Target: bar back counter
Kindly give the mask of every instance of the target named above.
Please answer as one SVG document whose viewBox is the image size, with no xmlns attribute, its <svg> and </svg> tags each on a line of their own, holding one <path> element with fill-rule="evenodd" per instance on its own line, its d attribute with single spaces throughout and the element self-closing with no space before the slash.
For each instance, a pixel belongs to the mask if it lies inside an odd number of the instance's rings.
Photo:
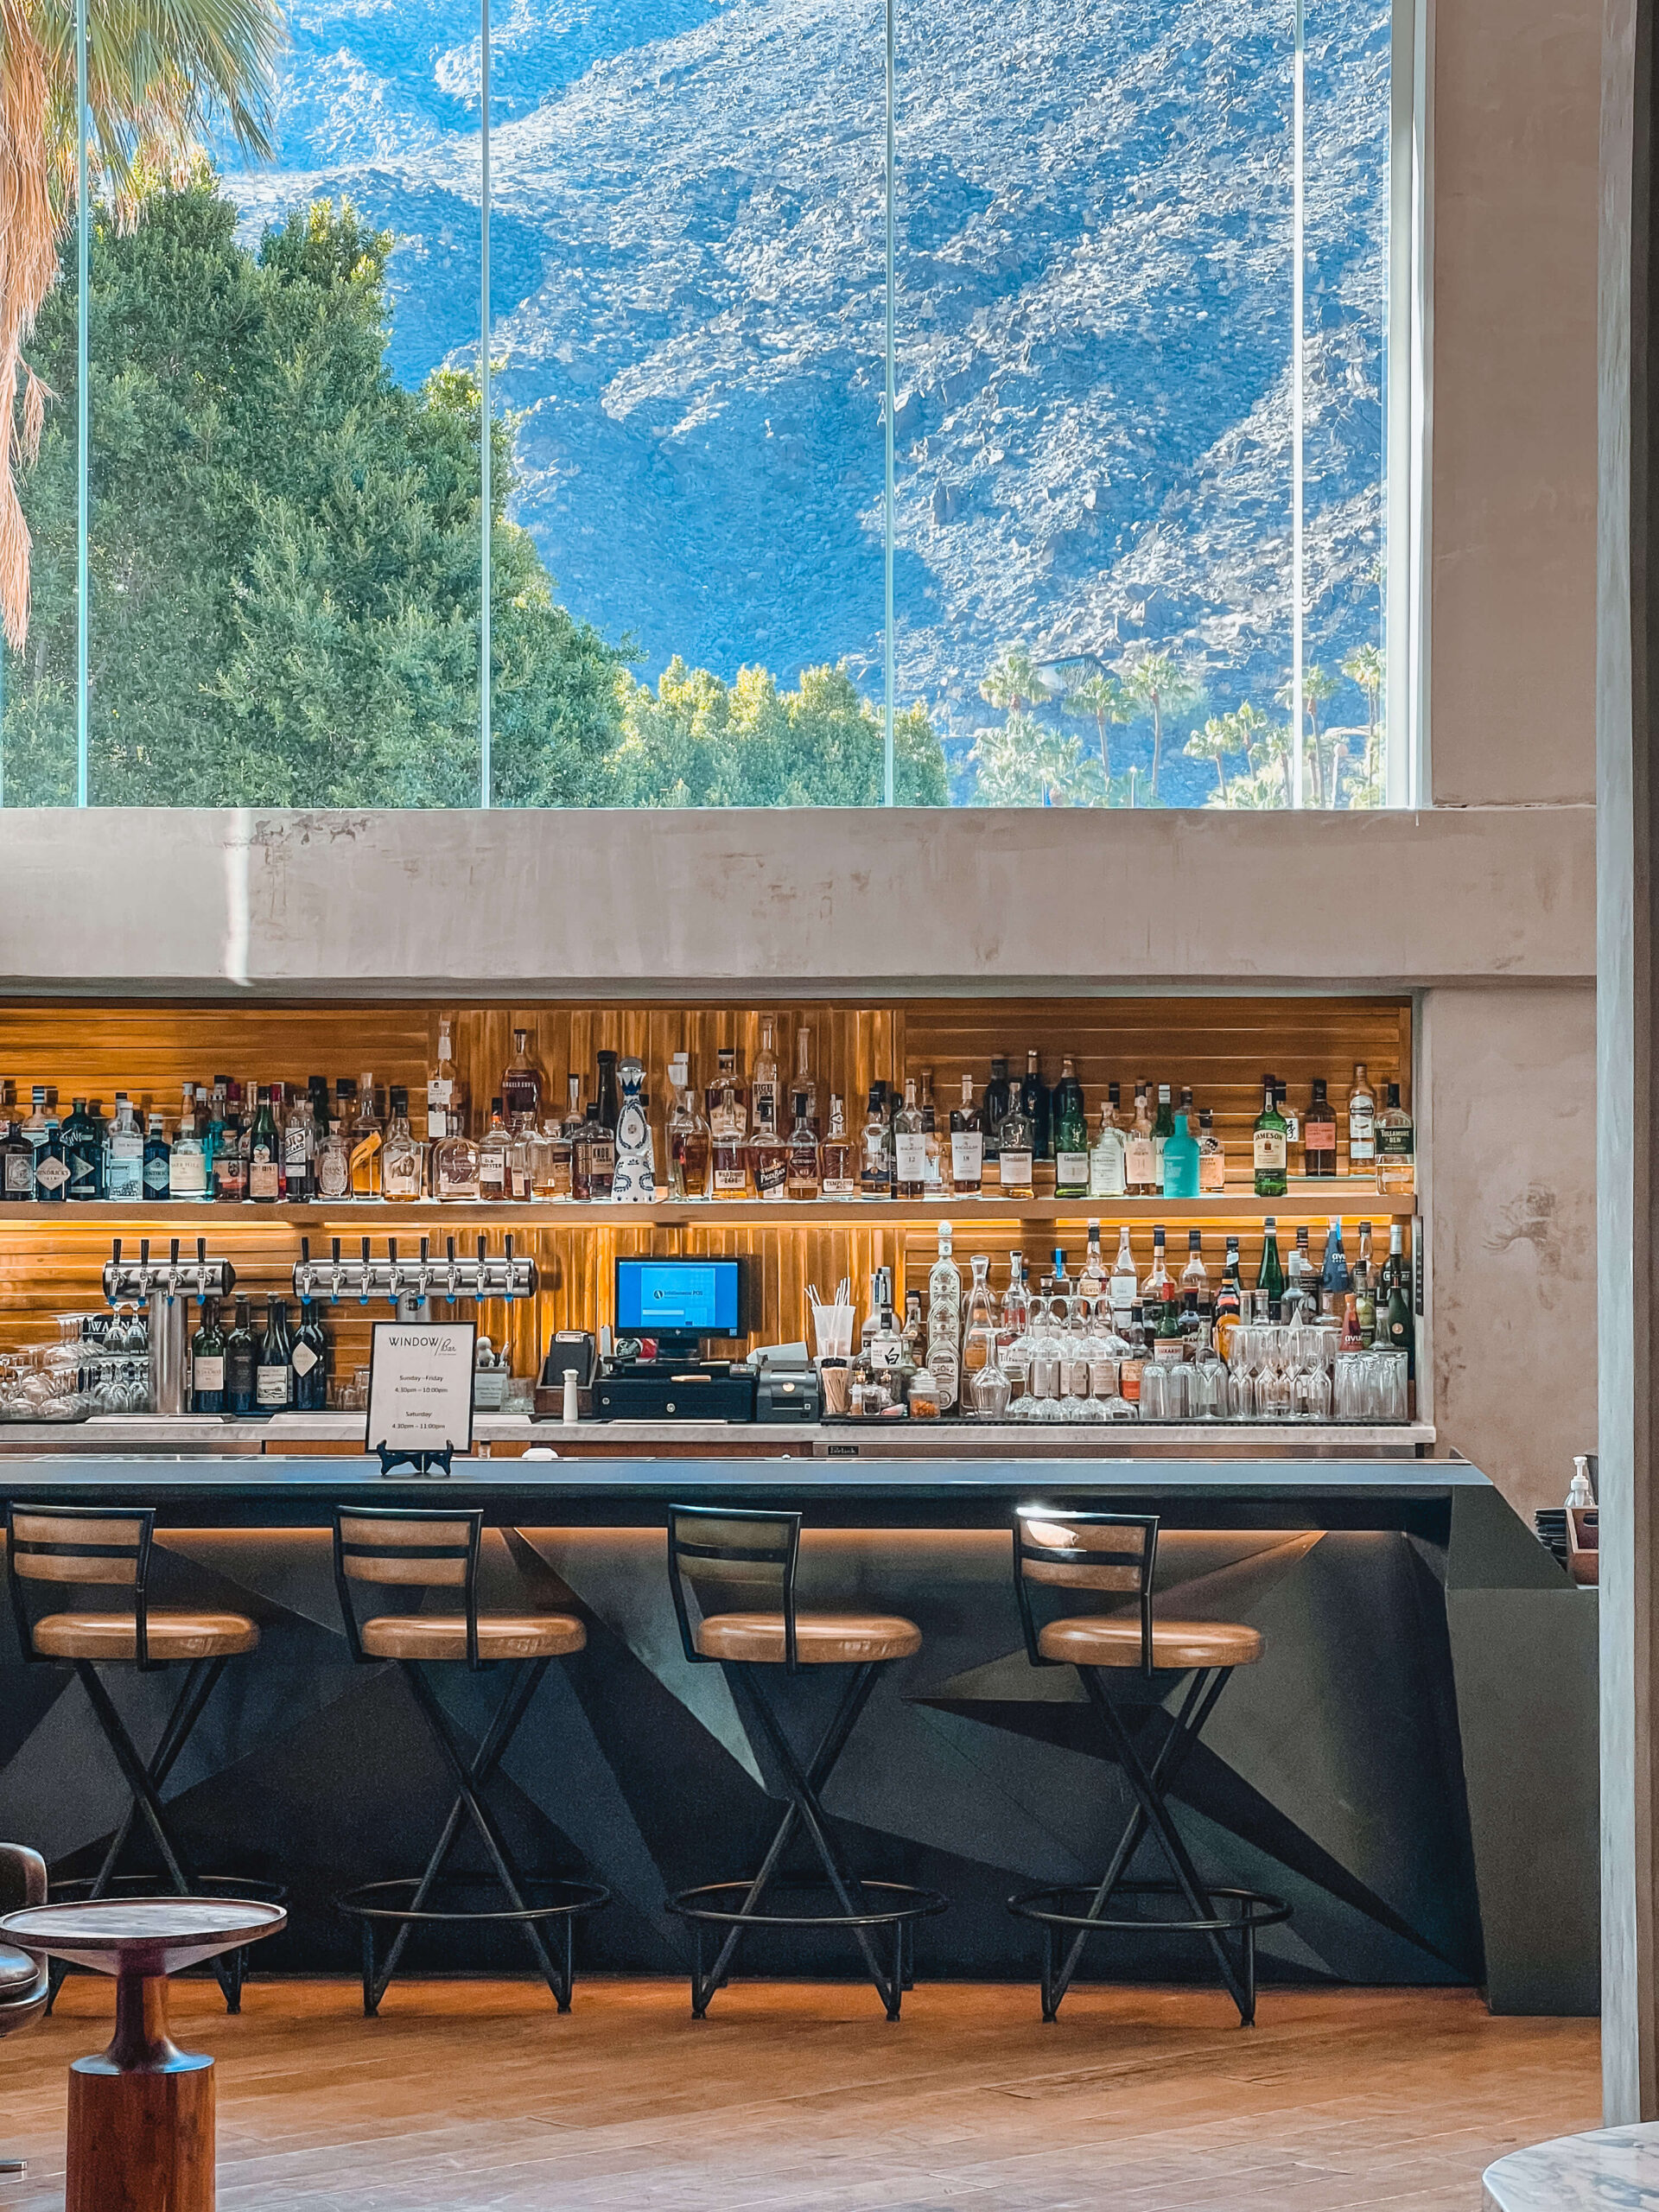
<svg viewBox="0 0 1659 2212">
<path fill-rule="evenodd" d="M 1006 1912 L 1014 1891 L 1089 1879 L 1129 1805 L 1071 1669 L 1033 1669 L 1025 1652 L 1012 1582 L 1010 1518 L 1016 1504 L 1093 1505 L 1159 1516 L 1157 1605 L 1185 1618 L 1243 1621 L 1266 1637 L 1264 1660 L 1242 1671 L 1175 1787 L 1187 1836 L 1216 1878 L 1274 1892 L 1294 1904 L 1293 1920 L 1261 1936 L 1262 1978 L 1482 1985 L 1499 2012 L 1592 2012 L 1597 2001 L 1595 1611 L 1478 1469 L 1455 1459 L 1125 1458 L 892 1458 L 861 1457 L 458 1458 L 448 1480 L 389 1479 L 360 1458 L 13 1451 L 0 1460 L 4 1499 L 156 1507 L 149 1602 L 233 1611 L 257 1620 L 260 1647 L 226 1679 L 166 1784 L 169 1810 L 199 1868 L 237 1867 L 286 1890 L 290 1926 L 258 1962 L 268 1971 L 351 1971 L 356 1937 L 329 1900 L 418 1863 L 448 1801 L 396 1669 L 353 1664 L 331 1568 L 332 1509 L 357 1502 L 482 1509 L 481 1604 L 581 1616 L 588 1644 L 543 1678 L 503 1767 L 504 1823 L 521 1866 L 603 1884 L 613 1901 L 576 1931 L 578 1964 L 598 1970 L 680 1972 L 686 1947 L 665 1898 L 722 1865 L 741 1872 L 771 1825 L 761 1758 L 719 1669 L 686 1663 L 669 1594 L 664 1524 L 671 1502 L 800 1508 L 802 1600 L 907 1616 L 922 1629 L 922 1651 L 887 1669 L 826 1801 L 877 1873 L 944 1893 L 952 1909 L 915 1932 L 917 1975 L 1034 1976 L 1034 1931 Z M 41 1848 L 60 1876 L 93 1872 L 127 1794 L 73 1676 L 25 1666 L 13 1623 L 0 1646 L 0 1831 Z M 1103 1943 L 1089 1970 L 1134 1979 L 1182 1974 L 1185 1946 Z M 482 1729 L 490 1679 L 447 1668 L 437 1690 L 463 1739 Z M 520 1967 L 517 1953 L 432 1933 L 419 1955 L 430 1969 Z M 154 1738 L 170 1696 L 161 1677 L 131 1675 L 116 1692 L 137 1739 Z M 806 1938 L 776 1970 L 846 1972 L 841 1948 L 817 1956 Z"/>
</svg>

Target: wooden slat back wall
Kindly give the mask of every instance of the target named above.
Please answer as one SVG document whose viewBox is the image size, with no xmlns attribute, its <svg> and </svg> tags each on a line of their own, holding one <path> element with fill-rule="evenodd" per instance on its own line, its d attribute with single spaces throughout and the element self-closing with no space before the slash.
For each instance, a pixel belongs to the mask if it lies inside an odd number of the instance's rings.
<svg viewBox="0 0 1659 2212">
<path fill-rule="evenodd" d="M 1127 1107 L 1136 1077 L 1192 1084 L 1198 1103 L 1211 1105 L 1229 1149 L 1231 1187 L 1249 1189 L 1249 1137 L 1264 1068 L 1286 1077 L 1300 1109 L 1315 1073 L 1344 1097 L 1355 1060 L 1365 1060 L 1375 1084 L 1397 1079 L 1410 1096 L 1409 1006 L 1398 999 L 1068 999 L 912 1000 L 885 1007 L 769 1003 L 785 1084 L 793 1069 L 797 1027 L 809 1027 L 820 1092 L 841 1091 L 855 1130 L 869 1083 L 931 1065 L 939 1103 L 948 1108 L 963 1067 L 982 1085 L 992 1051 L 1006 1051 L 1016 1073 L 1033 1043 L 1052 1082 L 1065 1052 L 1074 1056 L 1093 1111 L 1108 1078 L 1122 1083 Z M 0 1077 L 54 1084 L 63 1102 L 82 1093 L 109 1107 L 118 1088 L 176 1116 L 182 1083 L 227 1071 L 240 1078 L 303 1082 L 311 1072 L 408 1085 L 419 1116 L 442 1005 L 378 1001 L 334 1007 L 26 1002 L 0 1007 Z M 935 1246 L 931 1228 L 817 1226 L 804 1208 L 774 1225 L 520 1230 L 518 1248 L 533 1249 L 544 1279 L 541 1295 L 513 1311 L 508 1328 L 516 1372 L 531 1372 L 551 1329 L 610 1320 L 612 1266 L 619 1251 L 747 1253 L 755 1263 L 760 1340 L 791 1339 L 804 1333 L 807 1282 L 828 1293 L 845 1273 L 861 1310 L 876 1265 L 924 1285 Z M 499 1088 L 515 1026 L 531 1027 L 550 1097 L 562 1103 L 567 1068 L 581 1071 L 589 1090 L 598 1049 L 636 1053 L 648 1066 L 659 1127 L 671 1053 L 689 1049 L 697 1084 L 712 1078 L 718 1045 L 736 1042 L 750 1067 L 760 1038 L 758 1009 L 708 1003 L 686 1007 L 538 1002 L 454 1009 L 454 1048 L 478 1110 Z M 55 1313 L 96 1308 L 111 1231 L 59 1213 L 50 1240 L 10 1224 L 0 1208 L 0 1342 L 40 1340 Z M 288 1287 L 299 1233 L 239 1209 L 211 1224 L 211 1249 L 232 1258 L 241 1286 L 257 1300 Z M 971 1251 L 988 1250 L 999 1289 L 1017 1231 L 990 1206 L 949 1210 L 965 1278 Z M 355 1305 L 334 1310 L 339 1372 L 366 1358 L 368 1313 Z M 1022 1239 L 1033 1281 L 1047 1271 L 1052 1230 L 1034 1224 Z M 1331 1199 L 1345 1210 L 1351 1256 L 1370 1194 L 1359 1186 Z M 342 1233 L 386 1235 L 377 1209 L 341 1209 Z M 1247 1281 L 1259 1261 L 1260 1227 L 1241 1224 Z M 1185 1258 L 1185 1224 L 1171 1208 L 1171 1266 Z M 1218 1274 L 1224 1231 L 1206 1225 L 1205 1259 Z M 1137 1223 L 1133 1243 L 1142 1273 L 1150 1258 L 1150 1228 Z M 433 1239 L 469 1229 L 447 1212 L 431 1221 Z M 491 1306 L 480 1325 L 499 1340 L 504 1310 Z M 1069 1230 L 1064 1241 L 1074 1274 L 1083 1238 Z M 1109 1204 L 1103 1202 L 1108 1261 L 1116 1247 Z"/>
</svg>

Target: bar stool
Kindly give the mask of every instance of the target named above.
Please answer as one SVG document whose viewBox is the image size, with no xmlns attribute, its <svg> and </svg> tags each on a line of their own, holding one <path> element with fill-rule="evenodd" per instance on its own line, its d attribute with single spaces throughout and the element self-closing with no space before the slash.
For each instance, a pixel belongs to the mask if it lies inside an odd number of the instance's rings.
<svg viewBox="0 0 1659 2212">
<path fill-rule="evenodd" d="M 48 1991 L 48 1968 L 41 1958 L 0 1941 L 0 2039 L 35 2024 L 46 2010 Z M 48 1891 L 44 1859 L 29 1847 L 0 1841 L 0 1915 L 44 1904 Z M 0 2177 L 14 2179 L 27 2174 L 26 2159 L 0 2155 Z"/>
<path fill-rule="evenodd" d="M 361 1885 L 335 1898 L 336 1908 L 361 1923 L 364 2012 L 373 2017 L 416 1925 L 478 1923 L 517 1925 L 562 2014 L 570 2011 L 574 1918 L 608 1902 L 606 1887 L 554 1878 L 536 1885 L 559 1893 L 548 1903 L 532 1904 L 484 1794 L 552 1659 L 582 1650 L 587 1641 L 583 1622 L 570 1614 L 480 1612 L 476 1589 L 483 1511 L 355 1506 L 336 1509 L 333 1516 L 334 1573 L 349 1648 L 358 1663 L 392 1662 L 398 1668 L 458 1791 L 454 1802 L 421 1875 Z M 497 1708 L 470 1758 L 423 1670 L 429 1665 L 462 1664 L 475 1673 L 507 1668 Z M 428 1902 L 468 1818 L 481 1840 L 507 1909 L 437 1908 Z M 459 1591 L 460 1612 L 393 1612 L 357 1620 L 353 1584 Z M 384 1961 L 377 1964 L 374 1931 L 382 1921 L 397 1928 Z M 556 1955 L 542 1931 L 548 1922 L 559 1923 L 563 1936 Z"/>
<path fill-rule="evenodd" d="M 906 1884 L 861 1878 L 850 1872 L 836 1842 L 821 1796 L 886 1664 L 920 1650 L 921 1631 L 904 1617 L 799 1611 L 795 1599 L 802 1514 L 711 1506 L 671 1506 L 668 1524 L 670 1585 L 684 1653 L 690 1664 L 720 1663 L 734 1692 L 757 1716 L 782 1783 L 786 1808 L 755 1875 L 683 1890 L 667 1902 L 693 1929 L 692 2012 L 702 2019 L 714 1993 L 728 1981 L 743 1937 L 754 1928 L 843 1929 L 851 1934 L 890 2021 L 899 2020 L 903 1992 L 911 1983 L 911 1941 L 915 1920 L 946 1909 L 944 1896 Z M 810 1758 L 802 1761 L 762 1685 L 768 1669 L 793 1675 L 802 1668 L 842 1667 L 851 1670 L 836 1709 Z M 837 1910 L 814 1913 L 766 1910 L 763 1904 L 798 1827 L 806 1829 Z M 703 1592 L 764 1602 L 765 1610 L 706 1611 Z M 725 1930 L 711 1965 L 704 1967 L 704 1928 Z M 892 1936 L 890 1962 L 878 1957 L 875 1937 Z M 817 1877 L 788 1884 L 796 1889 L 822 1886 Z"/>
<path fill-rule="evenodd" d="M 1159 1527 L 1158 1517 L 1039 1507 L 1019 1508 L 1013 1521 L 1015 1592 L 1030 1662 L 1034 1666 L 1074 1665 L 1136 1802 L 1103 1877 L 1091 1893 L 1076 1885 L 1033 1891 L 1009 1898 L 1009 1910 L 1043 1926 L 1042 2009 L 1044 2022 L 1053 2022 L 1090 1936 L 1103 1932 L 1204 1935 L 1244 2026 L 1253 2024 L 1255 2007 L 1255 1937 L 1258 1929 L 1289 1919 L 1291 1907 L 1268 1893 L 1205 1883 L 1174 1824 L 1167 1799 L 1183 1762 L 1199 1737 L 1235 1667 L 1255 1663 L 1265 1648 L 1261 1634 L 1247 1625 L 1209 1621 L 1154 1620 L 1152 1597 Z M 1033 1589 L 1096 1592 L 1134 1602 L 1135 1611 L 1053 1618 L 1038 1624 Z M 1135 1849 L 1149 1829 L 1158 1843 L 1173 1880 L 1134 1881 L 1126 1878 Z M 1117 1897 L 1179 1897 L 1185 1915 L 1109 1914 L 1108 1907 Z M 1120 1708 L 1126 1684 L 1150 1690 L 1139 1719 L 1128 1721 Z M 1154 1713 L 1165 1731 L 1148 1761 L 1136 1743 Z M 1173 1719 L 1160 1701 L 1184 1675 L 1189 1680 Z M 1074 1931 L 1063 1961 L 1056 1962 L 1061 1930 Z"/>
<path fill-rule="evenodd" d="M 151 1878 L 117 1872 L 139 1815 L 143 1815 L 175 1895 L 214 1896 L 231 1889 L 275 1902 L 283 1894 L 279 1886 L 240 1877 L 197 1874 L 163 1813 L 160 1793 L 231 1658 L 253 1652 L 259 1641 L 256 1622 L 239 1612 L 152 1608 L 147 1598 L 156 1510 L 12 1503 L 7 1505 L 7 1566 L 11 1599 L 27 1663 L 73 1666 L 131 1793 L 94 1878 L 62 1886 L 70 1895 L 99 1900 L 113 1890 L 143 1889 Z M 148 1674 L 181 1663 L 188 1671 L 151 1759 L 144 1761 L 110 1695 L 99 1669 L 118 1664 Z M 34 1615 L 23 1586 L 38 1583 L 130 1591 L 130 1605 Z M 238 2013 L 246 1952 L 240 1948 L 213 1961 L 230 2013 Z M 54 1965 L 50 1992 L 54 1998 L 64 1968 Z"/>
</svg>

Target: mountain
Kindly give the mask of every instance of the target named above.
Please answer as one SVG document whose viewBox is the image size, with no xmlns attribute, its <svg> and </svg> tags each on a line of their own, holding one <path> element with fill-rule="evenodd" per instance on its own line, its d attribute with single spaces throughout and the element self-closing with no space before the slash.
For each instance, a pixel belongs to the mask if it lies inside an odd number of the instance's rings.
<svg viewBox="0 0 1659 2212">
<path fill-rule="evenodd" d="M 1114 658 L 1135 640 L 1166 647 L 1203 676 L 1208 713 L 1248 696 L 1268 708 L 1290 670 L 1292 211 L 1290 11 L 1227 0 L 964 0 L 936 13 L 899 4 L 895 24 L 896 694 L 928 700 L 957 760 L 985 721 L 979 680 L 1002 646 Z M 498 394 L 518 419 L 516 504 L 574 612 L 636 642 L 649 675 L 677 652 L 725 676 L 760 660 L 791 680 L 801 665 L 844 658 L 867 695 L 880 696 L 883 632 L 884 15 L 869 0 L 521 0 L 491 28 L 492 319 Z M 317 0 L 293 14 L 275 167 L 227 176 L 251 227 L 315 194 L 345 194 L 396 235 L 394 371 L 409 380 L 477 346 L 480 51 L 476 16 L 420 0 Z M 1379 631 L 1389 18 L 1382 0 L 1360 0 L 1307 49 L 1305 270 L 1307 657 L 1329 667 Z M 1174 753 L 1164 797 L 1201 801 L 1215 772 Z M 1357 693 L 1332 709 L 1363 719 Z"/>
</svg>

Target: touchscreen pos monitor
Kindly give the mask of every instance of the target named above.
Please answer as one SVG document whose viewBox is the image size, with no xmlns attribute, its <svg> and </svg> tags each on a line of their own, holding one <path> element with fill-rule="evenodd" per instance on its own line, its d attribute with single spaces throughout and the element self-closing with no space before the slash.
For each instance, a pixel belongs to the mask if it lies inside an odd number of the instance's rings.
<svg viewBox="0 0 1659 2212">
<path fill-rule="evenodd" d="M 620 1337 L 648 1337 L 656 1340 L 660 1357 L 694 1358 L 703 1338 L 732 1338 L 746 1332 L 745 1263 L 741 1259 L 709 1256 L 619 1257 L 615 1263 L 615 1332 Z"/>
</svg>

